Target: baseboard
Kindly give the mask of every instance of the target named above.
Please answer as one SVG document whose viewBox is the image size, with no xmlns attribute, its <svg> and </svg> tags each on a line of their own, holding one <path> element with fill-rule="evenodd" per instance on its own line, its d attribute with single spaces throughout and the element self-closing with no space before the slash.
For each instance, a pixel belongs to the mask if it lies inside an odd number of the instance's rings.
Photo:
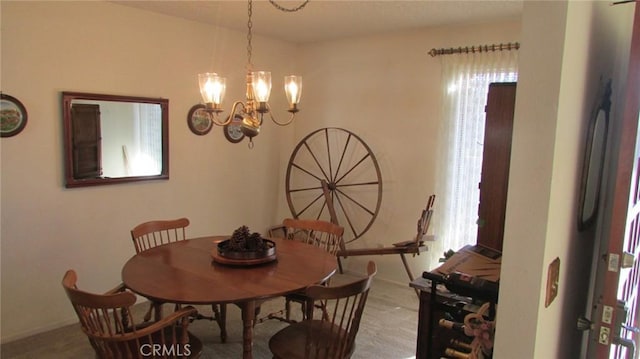
<svg viewBox="0 0 640 359">
<path fill-rule="evenodd" d="M 405 288 L 410 289 L 412 288 L 409 286 L 408 278 L 406 282 L 402 282 L 395 280 L 388 279 L 383 277 L 375 277 L 377 278 L 373 278 L 378 281 L 382 281 L 387 283 L 392 284 L 403 287 L 407 287 Z"/>
<path fill-rule="evenodd" d="M 409 282 L 402 282 L 385 278 L 383 277 L 375 276 L 373 281 L 380 281 L 402 287 L 407 287 L 405 288 L 411 289 L 409 286 Z M 359 272 L 351 271 L 347 269 L 345 269 L 343 274 L 355 276 L 362 276 L 363 274 Z"/>
<path fill-rule="evenodd" d="M 64 327 L 70 325 L 79 323 L 77 317 L 71 317 L 71 318 L 51 324 L 37 328 L 28 330 L 15 334 L 5 337 L 3 336 L 0 340 L 0 344 L 4 344 L 26 338 L 46 332 Z"/>
<path fill-rule="evenodd" d="M 74 316 L 67 319 L 48 325 L 33 329 L 26 330 L 20 333 L 14 334 L 6 337 L 2 336 L 0 339 L 0 345 L 23 339 L 46 332 L 54 330 L 70 325 L 77 324 L 79 319 L 75 316 Z M 136 306 L 148 302 L 148 299 L 141 296 L 137 296 L 138 300 L 135 305 Z M 77 328 L 80 330 L 80 327 Z"/>
</svg>

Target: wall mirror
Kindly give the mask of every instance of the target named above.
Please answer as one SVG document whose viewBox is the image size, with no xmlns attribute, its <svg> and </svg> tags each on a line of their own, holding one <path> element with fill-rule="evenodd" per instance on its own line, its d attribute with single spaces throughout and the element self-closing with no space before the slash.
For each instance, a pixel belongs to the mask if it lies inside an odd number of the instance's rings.
<svg viewBox="0 0 640 359">
<path fill-rule="evenodd" d="M 168 99 L 70 92 L 62 92 L 62 101 L 64 132 L 65 187 L 79 187 L 169 178 L 168 125 Z"/>
<path fill-rule="evenodd" d="M 607 141 L 611 101 L 611 80 L 604 87 L 601 95 L 596 104 L 594 112 L 589 120 L 587 133 L 582 175 L 582 179 L 580 197 L 578 219 L 578 229 L 581 231 L 589 227 L 595 220 L 598 212 L 600 192 L 602 182 L 603 170 L 607 145 Z"/>
</svg>

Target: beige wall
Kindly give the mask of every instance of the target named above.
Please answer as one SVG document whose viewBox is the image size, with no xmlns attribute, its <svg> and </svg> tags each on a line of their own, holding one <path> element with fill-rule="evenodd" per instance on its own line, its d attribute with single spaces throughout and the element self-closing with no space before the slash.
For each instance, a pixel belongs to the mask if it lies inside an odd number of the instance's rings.
<svg viewBox="0 0 640 359">
<path fill-rule="evenodd" d="M 2 1 L 2 91 L 20 99 L 28 110 L 29 118 L 25 130 L 17 136 L 2 139 L 2 218 L 1 232 L 2 248 L 2 341 L 72 322 L 74 314 L 60 286 L 61 277 L 68 268 L 77 269 L 81 286 L 89 290 L 103 291 L 119 283 L 121 267 L 134 251 L 128 231 L 137 224 L 148 219 L 187 217 L 192 221 L 188 231 L 191 236 L 229 233 L 243 223 L 260 232 L 282 219 L 272 210 L 279 199 L 278 187 L 282 157 L 288 157 L 287 136 L 292 131 L 267 124 L 251 151 L 246 144 L 231 145 L 217 126 L 206 136 L 196 136 L 187 128 L 186 117 L 191 106 L 200 102 L 197 73 L 216 70 L 229 76 L 228 99 L 243 98 L 247 35 L 104 2 L 8 2 Z M 61 90 L 169 98 L 170 180 L 87 188 L 65 189 L 63 184 Z M 256 36 L 254 40 L 254 65 L 271 69 L 275 74 L 295 72 L 294 46 Z M 285 108 L 281 102 L 273 104 L 274 108 Z"/>
</svg>

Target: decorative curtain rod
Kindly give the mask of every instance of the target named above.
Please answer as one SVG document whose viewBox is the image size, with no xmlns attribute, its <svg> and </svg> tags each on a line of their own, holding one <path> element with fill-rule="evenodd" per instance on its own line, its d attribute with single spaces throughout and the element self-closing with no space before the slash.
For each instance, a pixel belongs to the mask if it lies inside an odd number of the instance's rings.
<svg viewBox="0 0 640 359">
<path fill-rule="evenodd" d="M 427 53 L 433 57 L 441 55 L 445 55 L 465 53 L 476 53 L 501 51 L 510 50 L 518 50 L 520 47 L 519 41 L 514 43 L 483 45 L 477 46 L 452 48 L 444 49 L 446 48 L 437 49 L 433 48 Z"/>
</svg>

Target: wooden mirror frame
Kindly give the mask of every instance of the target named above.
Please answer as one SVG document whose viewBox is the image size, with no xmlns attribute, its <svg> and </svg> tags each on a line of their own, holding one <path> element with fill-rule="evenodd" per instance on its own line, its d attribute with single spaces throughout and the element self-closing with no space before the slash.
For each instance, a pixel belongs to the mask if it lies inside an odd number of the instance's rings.
<svg viewBox="0 0 640 359">
<path fill-rule="evenodd" d="M 142 181 L 165 179 L 169 179 L 169 153 L 168 120 L 168 99 L 130 96 L 112 95 L 88 93 L 72 92 L 62 92 L 62 105 L 64 136 L 63 135 L 64 148 L 65 184 L 66 188 L 113 184 Z M 162 167 L 160 174 L 156 175 L 143 175 L 120 177 L 109 177 L 75 178 L 74 171 L 73 136 L 71 108 L 73 100 L 103 101 L 154 104 L 160 105 L 161 109 L 161 125 L 162 159 L 161 163 Z"/>
<path fill-rule="evenodd" d="M 611 80 L 604 87 L 596 104 L 594 112 L 589 120 L 583 164 L 582 179 L 577 220 L 578 231 L 583 231 L 590 227 L 596 220 L 600 203 L 600 196 L 607 144 L 608 130 L 610 118 L 611 98 Z"/>
</svg>

